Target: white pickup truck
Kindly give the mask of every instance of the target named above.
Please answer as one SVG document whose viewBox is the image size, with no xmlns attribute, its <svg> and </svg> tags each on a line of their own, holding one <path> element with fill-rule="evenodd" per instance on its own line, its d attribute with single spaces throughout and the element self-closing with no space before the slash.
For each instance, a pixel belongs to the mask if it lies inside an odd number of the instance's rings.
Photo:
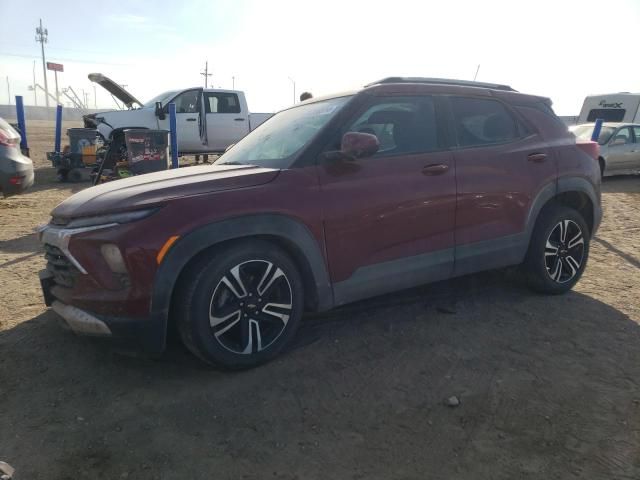
<svg viewBox="0 0 640 480">
<path fill-rule="evenodd" d="M 91 114 L 84 117 L 85 127 L 96 128 L 105 142 L 116 144 L 119 149 L 124 147 L 123 130 L 130 128 L 169 129 L 168 103 L 175 103 L 177 138 L 179 154 L 212 154 L 224 152 L 227 147 L 235 143 L 274 114 L 263 113 L 249 113 L 245 96 L 242 91 L 230 90 L 194 88 L 164 92 L 144 104 L 109 78 L 99 73 L 91 73 L 89 79 L 105 88 L 110 94 L 126 106 L 128 110 L 115 110 Z"/>
</svg>

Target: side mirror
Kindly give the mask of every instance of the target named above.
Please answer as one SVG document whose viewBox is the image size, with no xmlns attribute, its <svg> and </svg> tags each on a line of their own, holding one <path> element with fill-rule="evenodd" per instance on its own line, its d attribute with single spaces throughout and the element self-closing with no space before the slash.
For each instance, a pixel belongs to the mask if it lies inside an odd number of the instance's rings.
<svg viewBox="0 0 640 480">
<path fill-rule="evenodd" d="M 354 159 L 368 157 L 373 155 L 380 149 L 380 144 L 377 136 L 372 134 L 359 132 L 348 132 L 343 135 L 340 152 L 348 159 Z"/>
<path fill-rule="evenodd" d="M 376 135 L 359 132 L 346 132 L 342 138 L 340 150 L 324 152 L 323 157 L 325 161 L 332 162 L 343 160 L 353 160 L 370 156 L 374 154 L 378 151 L 380 146 L 379 141 Z"/>
<path fill-rule="evenodd" d="M 155 114 L 160 120 L 164 120 L 166 117 L 163 107 L 161 102 L 156 102 L 155 105 Z"/>
</svg>

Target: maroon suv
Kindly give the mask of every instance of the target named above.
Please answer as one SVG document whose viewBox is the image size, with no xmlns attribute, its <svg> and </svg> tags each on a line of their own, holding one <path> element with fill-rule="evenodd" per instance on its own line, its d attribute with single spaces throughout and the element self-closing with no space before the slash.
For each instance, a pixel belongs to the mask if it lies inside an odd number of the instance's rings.
<svg viewBox="0 0 640 480">
<path fill-rule="evenodd" d="M 590 240 L 601 220 L 597 143 L 580 144 L 555 115 L 547 98 L 522 94 L 502 85 L 425 78 L 387 78 L 358 91 L 308 101 L 280 112 L 229 150 L 215 164 L 144 175 L 90 188 L 74 195 L 55 208 L 50 223 L 40 232 L 48 263 L 41 276 L 46 302 L 78 333 L 134 339 L 146 350 L 163 351 L 169 323 L 175 322 L 186 346 L 204 361 L 230 368 L 250 367 L 271 359 L 293 338 L 304 311 L 321 311 L 361 299 L 487 269 L 521 264 L 532 288 L 552 295 L 568 291 L 578 281 L 586 265 Z"/>
</svg>

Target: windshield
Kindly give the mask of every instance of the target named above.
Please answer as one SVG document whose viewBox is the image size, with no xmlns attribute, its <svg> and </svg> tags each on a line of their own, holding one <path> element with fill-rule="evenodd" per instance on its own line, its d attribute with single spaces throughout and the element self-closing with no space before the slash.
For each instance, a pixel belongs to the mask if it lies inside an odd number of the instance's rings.
<svg viewBox="0 0 640 480">
<path fill-rule="evenodd" d="M 215 162 L 217 164 L 247 164 L 263 166 L 274 168 L 288 168 L 293 162 L 297 155 L 335 115 L 346 103 L 352 97 L 346 96 L 299 106 L 283 111 L 274 116 L 248 135 Z"/>
<path fill-rule="evenodd" d="M 583 140 L 591 140 L 592 132 L 593 134 L 594 125 L 585 125 L 574 128 L 576 129 L 573 132 L 576 137 Z M 615 131 L 614 127 L 607 126 L 603 126 L 599 135 L 598 140 L 598 144 L 603 145 L 607 143 Z"/>
<path fill-rule="evenodd" d="M 177 91 L 167 91 L 158 95 L 145 103 L 142 108 L 154 107 L 156 102 L 161 102 L 163 105 L 175 95 L 179 92 Z"/>
</svg>

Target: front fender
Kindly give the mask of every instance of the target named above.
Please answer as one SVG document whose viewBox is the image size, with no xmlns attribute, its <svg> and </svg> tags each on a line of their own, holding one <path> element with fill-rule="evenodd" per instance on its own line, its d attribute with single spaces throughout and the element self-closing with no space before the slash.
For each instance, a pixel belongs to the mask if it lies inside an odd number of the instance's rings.
<svg viewBox="0 0 640 480">
<path fill-rule="evenodd" d="M 158 336 L 153 343 L 164 348 L 172 294 L 181 273 L 190 260 L 207 249 L 225 241 L 255 236 L 270 236 L 276 238 L 286 245 L 287 249 L 304 271 L 300 273 L 312 277 L 314 286 L 315 310 L 329 310 L 334 304 L 332 289 L 326 262 L 319 243 L 305 225 L 296 220 L 281 214 L 261 214 L 229 219 L 203 226 L 181 237 L 169 250 L 159 267 L 155 277 L 151 299 L 151 319 Z"/>
</svg>

